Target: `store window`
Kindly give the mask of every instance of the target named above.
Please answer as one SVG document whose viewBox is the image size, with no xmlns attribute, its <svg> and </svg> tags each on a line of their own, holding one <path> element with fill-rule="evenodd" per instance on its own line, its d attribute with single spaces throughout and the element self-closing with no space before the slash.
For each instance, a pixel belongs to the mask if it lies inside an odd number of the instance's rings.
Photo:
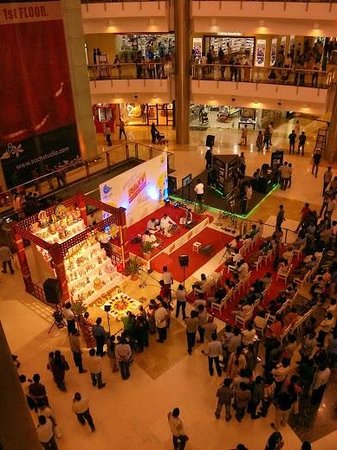
<svg viewBox="0 0 337 450">
<path fill-rule="evenodd" d="M 173 33 L 167 33 L 165 34 L 145 34 L 137 35 L 133 34 L 119 35 L 116 36 L 116 46 L 117 52 L 122 62 L 134 62 L 140 55 L 147 60 L 162 59 L 175 54 L 175 37 Z"/>
<path fill-rule="evenodd" d="M 205 36 L 204 39 L 203 51 L 206 53 L 211 51 L 214 56 L 215 61 L 212 62 L 216 62 L 218 58 L 218 53 L 221 47 L 223 51 L 225 59 L 229 59 L 228 62 L 230 62 L 230 58 L 245 58 L 248 62 L 252 63 L 253 59 L 255 44 L 255 38 L 253 37 L 222 36 Z"/>
</svg>

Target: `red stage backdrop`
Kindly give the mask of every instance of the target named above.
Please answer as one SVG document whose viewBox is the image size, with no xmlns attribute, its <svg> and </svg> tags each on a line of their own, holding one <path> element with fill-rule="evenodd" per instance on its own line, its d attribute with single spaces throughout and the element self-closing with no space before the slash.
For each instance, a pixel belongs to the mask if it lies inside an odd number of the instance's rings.
<svg viewBox="0 0 337 450">
<path fill-rule="evenodd" d="M 56 164 L 71 161 L 79 156 L 79 150 L 66 47 L 60 3 L 59 1 L 9 2 L 4 3 L 0 0 L 0 53 L 1 57 L 0 74 L 0 156 L 8 188 L 32 178 L 32 172 L 42 174 L 48 169 L 54 168 Z"/>
</svg>

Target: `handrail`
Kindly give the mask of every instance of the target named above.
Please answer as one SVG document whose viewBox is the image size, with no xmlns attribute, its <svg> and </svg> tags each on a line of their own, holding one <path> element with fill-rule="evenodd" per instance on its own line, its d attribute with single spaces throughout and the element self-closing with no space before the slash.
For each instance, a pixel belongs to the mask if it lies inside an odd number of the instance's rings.
<svg viewBox="0 0 337 450">
<path fill-rule="evenodd" d="M 124 63 L 124 62 L 108 64 L 100 64 L 88 65 L 89 77 L 91 81 L 101 80 L 120 79 L 167 79 L 172 74 L 173 68 L 173 61 L 142 61 L 138 62 Z"/>
<path fill-rule="evenodd" d="M 221 64 L 217 63 L 211 64 L 204 64 L 192 64 L 192 79 L 201 80 L 227 81 L 238 82 L 277 84 L 321 88 L 327 88 L 336 78 L 336 70 L 332 68 L 326 71 L 316 69 L 312 70 L 301 68 L 290 68 L 270 66 L 264 67 L 259 67 L 246 64 Z"/>
</svg>

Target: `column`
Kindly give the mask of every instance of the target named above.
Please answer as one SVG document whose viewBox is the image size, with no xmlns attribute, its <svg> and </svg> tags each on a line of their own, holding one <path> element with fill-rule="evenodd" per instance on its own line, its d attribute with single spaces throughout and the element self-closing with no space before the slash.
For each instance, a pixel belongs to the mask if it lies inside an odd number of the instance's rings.
<svg viewBox="0 0 337 450">
<path fill-rule="evenodd" d="M 92 107 L 88 72 L 85 54 L 85 44 L 81 11 L 81 5 L 80 0 L 61 0 L 65 35 L 70 73 L 73 97 L 78 134 L 79 144 L 82 158 L 89 160 L 94 159 L 97 155 L 97 151 L 96 134 L 93 122 L 92 113 Z"/>
<path fill-rule="evenodd" d="M 0 395 L 0 437 L 1 449 L 6 450 L 17 450 L 21 449 L 30 450 L 41 450 L 41 445 L 39 442 L 25 396 L 20 385 L 18 378 L 18 374 L 12 362 L 11 352 L 8 345 L 1 323 L 0 324 L 0 366 L 1 372 Z"/>
<path fill-rule="evenodd" d="M 327 111 L 331 111 L 331 120 L 328 129 L 327 147 L 326 148 L 325 155 L 322 156 L 330 162 L 337 160 L 337 83 L 333 82 L 329 87 L 328 92 L 327 99 L 328 97 Z"/>
<path fill-rule="evenodd" d="M 190 0 L 174 0 L 174 18 L 175 40 L 175 90 L 176 132 L 176 140 L 177 144 L 189 144 L 189 117 L 190 95 L 190 23 L 191 19 L 190 6 Z"/>
</svg>

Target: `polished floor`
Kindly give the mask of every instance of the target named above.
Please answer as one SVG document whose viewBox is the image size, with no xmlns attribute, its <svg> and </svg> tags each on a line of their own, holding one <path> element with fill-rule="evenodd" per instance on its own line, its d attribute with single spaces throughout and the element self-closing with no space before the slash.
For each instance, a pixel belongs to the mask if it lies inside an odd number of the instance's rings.
<svg viewBox="0 0 337 450">
<path fill-rule="evenodd" d="M 234 419 L 227 423 L 222 419 L 217 421 L 214 416 L 216 400 L 215 395 L 220 380 L 216 375 L 210 378 L 207 368 L 207 359 L 201 352 L 201 347 L 197 347 L 191 357 L 186 352 L 185 333 L 181 320 L 172 319 L 168 342 L 160 345 L 151 337 L 150 348 L 135 357 L 129 381 L 122 381 L 118 373 L 112 373 L 107 356 L 103 360 L 103 378 L 107 385 L 100 391 L 91 386 L 89 374 L 79 375 L 74 367 L 68 345 L 66 331 L 54 328 L 48 333 L 51 323 L 51 310 L 25 293 L 20 275 L 17 270 L 15 275 L 0 275 L 0 315 L 12 352 L 18 354 L 21 362 L 20 372 L 30 376 L 38 371 L 47 387 L 53 409 L 63 435 L 57 444 L 61 450 L 72 450 L 76 448 L 87 450 L 97 447 L 103 450 L 117 449 L 121 450 L 138 449 L 150 450 L 171 449 L 172 445 L 166 416 L 168 411 L 176 406 L 180 407 L 187 434 L 191 437 L 186 447 L 191 450 L 212 449 L 232 449 L 241 441 L 251 450 L 263 450 L 267 439 L 272 431 L 270 423 L 273 419 L 273 410 L 268 418 L 255 421 L 245 418 L 241 424 Z M 253 217 L 267 221 L 277 214 L 278 204 L 284 204 L 287 218 L 291 227 L 298 219 L 303 202 L 309 201 L 312 207 L 319 208 L 321 201 L 322 175 L 326 164 L 322 163 L 317 180 L 311 174 L 310 157 L 318 124 L 308 119 L 301 118 L 301 125 L 307 132 L 309 140 L 305 157 L 286 156 L 294 165 L 293 184 L 290 190 L 273 192 L 254 212 Z M 336 385 L 334 381 L 315 417 L 306 415 L 303 424 L 293 424 L 294 430 L 289 425 L 282 429 L 286 450 L 300 450 L 301 439 L 307 438 L 314 441 L 313 450 L 333 449 L 335 445 Z M 180 178 L 191 171 L 194 176 L 204 168 L 204 148 L 205 134 L 216 134 L 215 151 L 221 153 L 238 153 L 242 149 L 237 145 L 241 134 L 236 130 L 210 129 L 206 132 L 192 131 L 190 145 L 178 146 L 174 144 L 172 129 L 162 130 L 169 138 L 168 151 L 174 152 L 176 176 Z M 66 375 L 67 393 L 59 392 L 46 368 L 48 352 L 57 348 L 64 352 L 72 367 Z M 72 398 L 76 390 L 88 397 L 97 432 L 92 435 L 88 428 L 81 427 L 71 412 Z M 159 293 L 155 281 L 159 274 L 153 273 L 154 278 L 146 277 L 146 288 L 140 288 L 141 280 L 125 283 L 123 289 L 130 295 L 136 298 L 144 297 L 148 299 Z M 255 133 L 249 132 L 249 145 L 245 150 L 248 176 L 264 162 L 270 160 L 270 153 L 258 154 L 254 149 Z M 287 135 L 293 124 L 282 123 L 275 131 L 273 138 L 274 147 L 287 149 Z M 145 127 L 127 127 L 128 138 L 149 144 L 149 129 Z M 193 282 L 191 277 L 188 281 L 188 286 Z M 100 146 L 103 140 L 99 137 Z"/>
</svg>

